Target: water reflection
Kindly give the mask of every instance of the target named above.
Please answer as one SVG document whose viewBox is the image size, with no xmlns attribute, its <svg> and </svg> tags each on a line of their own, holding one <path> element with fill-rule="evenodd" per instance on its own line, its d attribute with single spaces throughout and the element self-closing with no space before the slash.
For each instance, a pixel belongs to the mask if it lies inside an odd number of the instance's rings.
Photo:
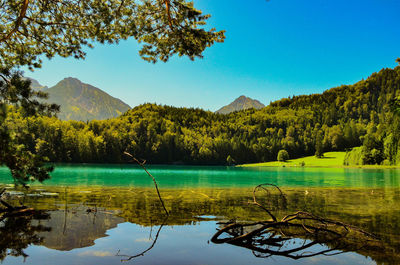
<svg viewBox="0 0 400 265">
<path fill-rule="evenodd" d="M 119 249 L 116 255 L 118 257 L 122 257 L 121 262 L 125 261 L 129 261 L 136 258 L 143 256 L 154 247 L 157 242 L 158 239 L 161 231 L 168 219 L 168 216 L 167 216 L 159 227 L 153 240 L 153 243 L 147 248 L 143 251 L 137 254 L 131 255 L 121 254 Z M 152 239 L 152 232 L 153 230 L 151 228 L 150 232 L 149 239 Z"/>
<path fill-rule="evenodd" d="M 24 251 L 29 245 L 36 244 L 42 244 L 44 239 L 41 233 L 50 233 L 52 228 L 42 224 L 41 221 L 50 219 L 50 215 L 42 211 L 38 211 L 27 216 L 6 217 L 0 219 L 0 260 L 3 261 L 8 256 L 12 256 L 17 257 L 22 256 L 24 260 L 29 256 Z"/>
<path fill-rule="evenodd" d="M 47 220 L 43 220 L 32 222 L 33 224 L 38 223 L 47 227 L 51 227 L 51 231 L 43 231 L 38 234 L 42 239 L 41 245 L 45 246 L 52 249 L 67 251 L 78 248 L 86 247 L 94 245 L 96 239 L 107 236 L 106 234 L 107 230 L 117 227 L 118 224 L 124 222 L 124 219 L 115 215 L 114 211 L 109 211 L 103 208 L 99 208 L 94 212 L 88 212 L 91 208 L 80 205 L 76 206 L 73 206 L 66 211 L 62 210 L 52 211 L 47 212 L 49 217 Z"/>
<path fill-rule="evenodd" d="M 215 245 L 207 243 L 221 226 L 216 223 L 232 220 L 239 222 L 248 222 L 266 219 L 265 212 L 247 204 L 251 197 L 251 189 L 194 189 L 190 190 L 164 189 L 161 192 L 167 208 L 171 214 L 167 221 L 153 189 L 137 188 L 65 188 L 53 187 L 45 190 L 58 196 L 28 196 L 24 203 L 40 211 L 35 215 L 3 220 L 0 224 L 1 252 L 4 264 L 19 264 L 20 260 L 15 259 L 14 256 L 29 257 L 26 264 L 53 264 L 56 258 L 58 264 L 74 264 L 78 261 L 83 264 L 120 264 L 120 260 L 136 256 L 135 262 L 146 264 L 191 264 L 195 263 L 214 264 L 228 263 L 233 264 L 265 264 L 244 249 L 240 250 L 235 246 L 224 244 Z M 315 252 L 336 249 L 353 252 L 333 257 L 322 257 L 325 263 L 337 263 L 338 259 L 346 264 L 346 258 L 352 257 L 350 264 L 356 263 L 365 264 L 365 257 L 370 257 L 377 263 L 399 263 L 400 235 L 400 195 L 397 189 L 292 189 L 284 189 L 288 202 L 288 210 L 277 211 L 277 216 L 283 216 L 297 210 L 305 210 L 327 218 L 335 219 L 358 226 L 381 237 L 384 251 L 376 245 L 362 248 L 358 245 L 346 248 L 346 244 L 334 245 L 327 242 L 319 242 L 310 247 Z M 310 237 L 302 236 L 291 236 L 292 241 L 288 241 L 295 246 L 312 243 Z M 285 258 L 275 258 L 285 263 L 290 262 Z M 282 234 L 277 234 L 272 238 L 283 238 Z M 266 238 L 259 238 L 257 247 Z M 304 260 L 301 264 L 307 264 L 311 260 Z M 151 246 L 151 250 L 140 255 Z M 126 256 L 118 258 L 117 254 Z M 288 231 L 283 232 L 288 235 Z"/>
<path fill-rule="evenodd" d="M 214 244 L 229 244 L 247 249 L 251 251 L 256 258 L 265 258 L 281 256 L 295 260 L 309 258 L 322 255 L 325 256 L 332 256 L 341 254 L 347 252 L 359 252 L 363 250 L 379 253 L 385 252 L 385 248 L 383 242 L 374 236 L 347 225 L 327 223 L 323 220 L 312 219 L 312 224 L 306 224 L 304 221 L 300 223 L 283 222 L 279 221 L 248 223 L 226 223 L 221 226 L 211 240 Z M 315 225 L 316 221 L 320 224 Z M 310 223 L 309 219 L 306 223 Z"/>
</svg>

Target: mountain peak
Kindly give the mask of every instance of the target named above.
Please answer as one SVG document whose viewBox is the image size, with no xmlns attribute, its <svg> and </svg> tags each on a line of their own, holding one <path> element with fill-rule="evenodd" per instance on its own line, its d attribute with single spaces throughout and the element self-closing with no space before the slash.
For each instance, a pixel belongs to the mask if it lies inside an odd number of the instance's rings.
<svg viewBox="0 0 400 265">
<path fill-rule="evenodd" d="M 220 109 L 216 111 L 216 113 L 225 114 L 231 113 L 231 112 L 243 110 L 252 108 L 259 109 L 260 109 L 266 106 L 259 101 L 245 96 L 246 95 L 241 95 L 228 105 L 223 107 Z"/>
<path fill-rule="evenodd" d="M 79 85 L 83 84 L 84 83 L 77 78 L 73 77 L 67 77 L 65 78 L 58 83 L 65 83 Z"/>
<path fill-rule="evenodd" d="M 81 82 L 78 78 L 72 77 L 67 77 L 62 80 L 64 81 L 70 81 Z"/>
<path fill-rule="evenodd" d="M 49 102 L 55 103 L 61 106 L 61 110 L 58 116 L 63 120 L 80 120 L 85 121 L 94 119 L 99 120 L 106 119 L 118 116 L 130 109 L 130 106 L 118 99 L 111 96 L 102 90 L 89 84 L 83 83 L 78 78 L 68 77 L 60 81 L 55 86 L 48 89 L 49 97 Z"/>
</svg>

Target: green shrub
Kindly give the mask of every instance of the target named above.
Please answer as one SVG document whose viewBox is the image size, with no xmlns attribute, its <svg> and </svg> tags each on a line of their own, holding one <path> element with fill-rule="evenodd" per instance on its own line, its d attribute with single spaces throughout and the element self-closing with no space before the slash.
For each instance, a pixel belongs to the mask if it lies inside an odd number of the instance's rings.
<svg viewBox="0 0 400 265">
<path fill-rule="evenodd" d="M 362 153 L 362 147 L 355 147 L 350 151 L 346 152 L 344 159 L 344 165 L 348 166 L 357 165 L 361 165 L 363 164 Z"/>
<path fill-rule="evenodd" d="M 277 160 L 281 162 L 284 162 L 288 160 L 289 159 L 289 155 L 287 151 L 285 150 L 280 150 L 278 153 Z"/>
</svg>

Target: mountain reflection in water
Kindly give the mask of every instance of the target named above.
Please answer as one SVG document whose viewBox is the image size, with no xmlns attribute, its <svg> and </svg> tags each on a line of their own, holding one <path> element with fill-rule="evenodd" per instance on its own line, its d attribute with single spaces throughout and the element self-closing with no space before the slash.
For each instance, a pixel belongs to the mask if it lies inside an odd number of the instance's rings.
<svg viewBox="0 0 400 265">
<path fill-rule="evenodd" d="M 243 188 L 223 189 L 163 189 L 161 193 L 171 216 L 166 220 L 156 194 L 149 188 L 76 188 L 46 187 L 46 192 L 55 196 L 25 196 L 25 204 L 39 210 L 37 215 L 3 219 L 0 223 L 0 251 L 3 264 L 20 264 L 26 259 L 25 264 L 68 264 L 120 264 L 121 260 L 140 254 L 153 245 L 153 241 L 157 236 L 157 241 L 149 251 L 132 259 L 141 264 L 265 264 L 267 260 L 289 264 L 295 262 L 283 257 L 275 256 L 271 259 L 256 259 L 249 250 L 228 244 L 215 245 L 209 241 L 220 226 L 216 223 L 232 220 L 244 222 L 257 221 L 269 219 L 263 211 L 247 204 L 251 197 L 252 189 Z M 284 189 L 288 202 L 288 208 L 284 210 L 275 209 L 278 217 L 299 210 L 304 210 L 315 214 L 355 225 L 380 237 L 384 248 L 371 248 L 349 249 L 353 252 L 330 257 L 322 255 L 297 261 L 296 264 L 322 263 L 327 264 L 336 264 L 340 262 L 346 264 L 396 264 L 400 264 L 400 195 L 398 189 L 367 189 L 363 188 L 351 189 L 314 188 L 305 190 L 300 188 Z M 329 249 L 329 244 L 314 246 L 314 251 Z M 304 244 L 303 238 L 294 236 L 292 244 Z M 41 191 L 31 190 L 31 194 L 40 194 Z"/>
</svg>

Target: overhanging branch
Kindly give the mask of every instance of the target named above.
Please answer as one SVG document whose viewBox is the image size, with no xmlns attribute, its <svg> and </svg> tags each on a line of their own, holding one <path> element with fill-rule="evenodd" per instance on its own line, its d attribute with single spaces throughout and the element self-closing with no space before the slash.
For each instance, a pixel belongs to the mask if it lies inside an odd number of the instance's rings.
<svg viewBox="0 0 400 265">
<path fill-rule="evenodd" d="M 4 38 L 0 39 L 0 42 L 3 42 L 11 38 L 12 35 L 16 32 L 17 32 L 22 22 L 24 17 L 25 17 L 29 2 L 29 0 L 23 0 L 22 7 L 19 15 L 17 19 L 14 27 Z"/>
</svg>

